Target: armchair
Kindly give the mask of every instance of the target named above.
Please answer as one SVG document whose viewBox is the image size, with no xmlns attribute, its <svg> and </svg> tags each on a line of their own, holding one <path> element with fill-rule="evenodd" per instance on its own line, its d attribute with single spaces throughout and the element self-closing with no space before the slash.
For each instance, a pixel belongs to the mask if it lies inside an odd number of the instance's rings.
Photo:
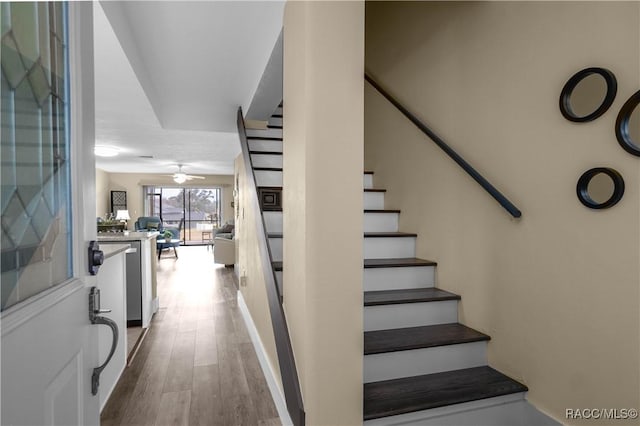
<svg viewBox="0 0 640 426">
<path fill-rule="evenodd" d="M 182 218 L 179 223 L 178 227 L 168 226 L 164 227 L 164 230 L 168 230 L 172 231 L 173 235 L 178 235 L 173 238 L 181 239 L 181 231 L 183 227 L 184 223 L 184 218 Z"/>
<path fill-rule="evenodd" d="M 156 225 L 154 230 L 157 230 L 161 232 L 164 230 L 161 218 L 158 216 L 144 216 L 139 218 L 134 224 L 134 229 L 137 231 L 144 231 L 149 230 L 150 226 L 152 229 Z"/>
<path fill-rule="evenodd" d="M 157 244 L 157 251 L 158 259 L 160 259 L 161 254 L 164 249 L 173 248 L 174 252 L 175 258 L 178 258 L 177 249 L 181 242 L 181 230 L 184 222 L 183 218 L 177 228 L 172 227 L 168 227 L 164 228 L 164 234 L 170 233 L 172 238 L 167 238 L 162 235 L 159 236 Z"/>
<path fill-rule="evenodd" d="M 214 247 L 214 263 L 224 264 L 226 266 L 232 266 L 235 262 L 235 240 L 222 237 L 216 237 Z"/>
</svg>

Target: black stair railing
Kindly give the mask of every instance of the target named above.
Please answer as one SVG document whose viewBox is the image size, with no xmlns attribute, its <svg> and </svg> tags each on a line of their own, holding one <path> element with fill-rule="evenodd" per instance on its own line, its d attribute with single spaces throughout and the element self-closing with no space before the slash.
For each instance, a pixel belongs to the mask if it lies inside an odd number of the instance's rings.
<svg viewBox="0 0 640 426">
<path fill-rule="evenodd" d="M 250 197 L 252 206 L 247 206 L 260 214 L 257 224 L 258 247 L 263 271 L 265 271 L 265 280 L 267 296 L 279 365 L 287 409 L 294 426 L 305 426 L 305 414 L 298 376 L 285 315 L 280 301 L 280 297 L 276 283 L 275 273 L 273 269 L 271 255 L 267 242 L 267 234 L 264 219 L 260 207 L 256 185 L 244 122 L 242 109 L 238 107 L 237 118 L 237 125 L 241 148 L 245 167 L 247 186 L 251 193 Z"/>
<path fill-rule="evenodd" d="M 506 210 L 515 218 L 519 218 L 522 214 L 520 210 L 473 167 L 441 138 L 390 94 L 377 82 L 367 73 L 365 73 L 365 80 L 371 84 L 377 91 L 391 103 L 407 118 L 426 135 L 482 187 Z"/>
</svg>

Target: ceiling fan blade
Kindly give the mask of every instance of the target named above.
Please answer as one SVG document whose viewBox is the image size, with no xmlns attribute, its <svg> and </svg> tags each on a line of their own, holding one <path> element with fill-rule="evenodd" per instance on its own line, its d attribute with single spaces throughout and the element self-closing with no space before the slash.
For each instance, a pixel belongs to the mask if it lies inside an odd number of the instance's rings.
<svg viewBox="0 0 640 426">
<path fill-rule="evenodd" d="M 204 179 L 206 178 L 202 176 L 188 175 L 186 176 L 190 179 Z"/>
</svg>

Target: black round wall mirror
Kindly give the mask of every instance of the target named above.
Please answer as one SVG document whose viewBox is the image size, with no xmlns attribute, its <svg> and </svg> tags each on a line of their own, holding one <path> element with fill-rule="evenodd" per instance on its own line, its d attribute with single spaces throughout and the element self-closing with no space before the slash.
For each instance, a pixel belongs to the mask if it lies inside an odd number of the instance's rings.
<svg viewBox="0 0 640 426">
<path fill-rule="evenodd" d="M 577 183 L 577 196 L 581 203 L 587 207 L 594 209 L 604 209 L 612 207 L 620 201 L 624 193 L 625 186 L 624 181 L 620 173 L 613 169 L 604 167 L 598 167 L 589 170 L 582 174 Z"/>
<path fill-rule="evenodd" d="M 640 100 L 640 91 L 635 93 L 626 101 L 618 115 L 616 122 L 616 137 L 621 146 L 628 152 L 636 156 L 640 156 L 640 107 L 638 107 Z"/>
<path fill-rule="evenodd" d="M 564 86 L 561 93 L 559 105 L 562 115 L 568 120 L 574 122 L 586 122 L 594 120 L 604 114 L 612 104 L 615 98 L 617 91 L 617 82 L 613 73 L 607 69 L 596 67 L 581 70 L 570 78 Z"/>
</svg>

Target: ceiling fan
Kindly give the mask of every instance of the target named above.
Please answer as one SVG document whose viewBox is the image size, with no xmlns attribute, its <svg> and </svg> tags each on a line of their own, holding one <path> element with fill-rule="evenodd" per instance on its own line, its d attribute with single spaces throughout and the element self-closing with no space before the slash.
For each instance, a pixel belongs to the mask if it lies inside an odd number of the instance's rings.
<svg viewBox="0 0 640 426">
<path fill-rule="evenodd" d="M 178 163 L 178 170 L 175 174 L 171 175 L 166 175 L 168 176 L 172 176 L 175 183 L 181 184 L 189 180 L 196 179 L 205 179 L 205 177 L 201 176 L 191 175 L 187 174 L 182 171 L 182 165 Z"/>
</svg>

